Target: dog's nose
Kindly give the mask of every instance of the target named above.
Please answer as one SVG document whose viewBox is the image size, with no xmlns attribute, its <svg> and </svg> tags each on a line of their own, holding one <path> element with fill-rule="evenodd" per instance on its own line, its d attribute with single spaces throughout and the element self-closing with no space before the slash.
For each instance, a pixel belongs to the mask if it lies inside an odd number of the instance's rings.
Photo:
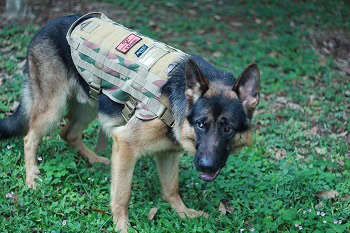
<svg viewBox="0 0 350 233">
<path fill-rule="evenodd" d="M 199 158 L 198 164 L 200 169 L 200 171 L 205 172 L 216 172 L 217 169 L 215 168 L 215 164 L 214 160 L 207 156 L 201 156 L 200 160 Z"/>
</svg>

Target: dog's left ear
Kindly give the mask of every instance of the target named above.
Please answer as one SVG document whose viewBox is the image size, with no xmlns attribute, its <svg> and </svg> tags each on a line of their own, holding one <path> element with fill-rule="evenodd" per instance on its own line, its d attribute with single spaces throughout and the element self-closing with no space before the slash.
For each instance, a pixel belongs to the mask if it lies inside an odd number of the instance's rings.
<svg viewBox="0 0 350 233">
<path fill-rule="evenodd" d="M 239 97 L 242 102 L 244 108 L 249 118 L 251 118 L 255 109 L 259 102 L 260 80 L 260 72 L 256 63 L 249 65 L 241 74 L 238 78 L 233 88 L 233 91 L 235 91 Z"/>
</svg>

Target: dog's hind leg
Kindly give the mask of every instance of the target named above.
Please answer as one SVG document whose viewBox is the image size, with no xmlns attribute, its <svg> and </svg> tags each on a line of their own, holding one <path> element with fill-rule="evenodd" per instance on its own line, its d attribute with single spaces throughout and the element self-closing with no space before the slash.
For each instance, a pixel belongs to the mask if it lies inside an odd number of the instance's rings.
<svg viewBox="0 0 350 233">
<path fill-rule="evenodd" d="M 39 170 L 37 166 L 36 155 L 39 144 L 42 138 L 55 124 L 61 117 L 69 95 L 69 80 L 67 74 L 69 73 L 63 61 L 58 55 L 55 46 L 51 40 L 46 37 L 42 38 L 38 36 L 32 41 L 28 51 L 28 56 L 27 58 L 28 64 L 25 72 L 27 79 L 24 90 L 23 100 L 28 122 L 28 132 L 24 140 L 24 147 L 26 174 L 26 185 L 31 188 L 34 188 L 36 184 L 34 179 L 38 178 Z"/>
<path fill-rule="evenodd" d="M 31 108 L 30 106 L 29 121 L 29 129 L 27 134 L 24 139 L 25 169 L 26 167 L 26 185 L 31 188 L 35 188 L 36 183 L 34 179 L 37 178 L 40 172 L 37 166 L 36 155 L 40 141 L 41 142 L 42 137 L 52 128 L 52 126 L 56 123 L 60 117 L 63 110 L 64 104 L 66 100 L 66 94 L 62 89 L 62 93 L 60 96 L 59 92 L 55 95 L 48 97 L 50 89 L 46 91 L 38 92 L 33 94 Z"/>
<path fill-rule="evenodd" d="M 38 176 L 40 172 L 38 168 L 36 159 L 35 157 L 38 147 L 43 135 L 42 133 L 38 133 L 35 129 L 31 128 L 28 133 L 26 137 L 24 139 L 24 147 L 25 161 L 26 179 L 25 184 L 30 188 L 35 188 L 36 185 L 35 178 L 39 178 Z"/>
<path fill-rule="evenodd" d="M 67 124 L 65 125 L 60 134 L 63 139 L 68 142 L 71 147 L 78 150 L 78 153 L 88 161 L 91 165 L 98 162 L 103 163 L 108 166 L 110 163 L 109 159 L 99 156 L 88 148 L 82 141 L 82 134 L 83 130 L 87 127 L 90 122 L 96 118 L 96 110 L 88 104 L 82 104 L 75 102 L 77 101 L 72 101 L 69 106 L 68 114 L 65 116 L 68 120 Z"/>
<path fill-rule="evenodd" d="M 191 218 L 199 216 L 203 216 L 207 217 L 208 215 L 201 211 L 195 211 L 197 210 L 187 208 L 180 197 L 179 190 L 178 173 L 180 152 L 172 152 L 168 151 L 163 154 L 156 155 L 156 162 L 158 170 L 160 181 L 161 182 L 163 199 L 167 201 L 175 210 L 181 218 L 189 217 Z"/>
<path fill-rule="evenodd" d="M 25 156 L 26 178 L 26 185 L 31 188 L 34 188 L 36 184 L 34 180 L 36 178 L 38 178 L 39 170 L 37 166 L 36 155 L 38 148 L 40 142 L 42 138 L 55 124 L 61 116 L 62 112 L 64 108 L 64 103 L 66 102 L 67 94 L 62 90 L 61 95 L 57 87 L 57 93 L 50 96 L 49 95 L 50 90 L 34 93 L 32 98 L 32 102 L 29 115 L 29 129 L 27 134 L 24 139 L 24 152 Z"/>
</svg>

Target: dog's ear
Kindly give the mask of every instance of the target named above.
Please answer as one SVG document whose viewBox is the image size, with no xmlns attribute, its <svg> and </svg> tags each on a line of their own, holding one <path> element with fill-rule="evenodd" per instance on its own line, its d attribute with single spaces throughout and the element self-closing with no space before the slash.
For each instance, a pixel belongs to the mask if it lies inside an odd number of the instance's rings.
<svg viewBox="0 0 350 233">
<path fill-rule="evenodd" d="M 244 108 L 249 118 L 251 118 L 255 109 L 259 102 L 260 80 L 260 72 L 256 63 L 253 64 L 249 65 L 241 74 L 238 78 L 233 88 L 233 89 L 237 94 L 242 102 Z"/>
<path fill-rule="evenodd" d="M 190 58 L 189 58 L 187 62 L 185 70 L 186 80 L 186 92 L 185 90 L 186 97 L 190 104 L 192 104 L 196 102 L 200 96 L 201 96 L 207 91 L 209 87 L 209 83 L 206 77 L 204 77 L 199 68 L 197 64 Z"/>
</svg>

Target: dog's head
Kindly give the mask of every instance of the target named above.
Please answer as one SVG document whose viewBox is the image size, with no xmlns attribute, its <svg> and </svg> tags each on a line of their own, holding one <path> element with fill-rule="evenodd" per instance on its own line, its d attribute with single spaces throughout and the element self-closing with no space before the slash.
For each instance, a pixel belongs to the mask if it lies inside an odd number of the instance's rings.
<svg viewBox="0 0 350 233">
<path fill-rule="evenodd" d="M 184 140 L 184 147 L 195 155 L 194 163 L 196 168 L 200 173 L 200 177 L 206 181 L 213 181 L 224 166 L 230 154 L 237 151 L 244 146 L 251 144 L 252 136 L 250 122 L 254 111 L 259 101 L 260 75 L 257 64 L 252 64 L 245 69 L 237 79 L 235 83 L 231 83 L 223 82 L 224 78 L 219 77 L 224 72 L 202 72 L 198 65 L 191 58 L 187 62 L 185 70 L 186 80 L 186 86 L 185 93 L 187 101 L 187 111 L 186 118 L 181 130 L 181 135 Z M 211 75 L 216 77 L 209 77 Z"/>
</svg>

